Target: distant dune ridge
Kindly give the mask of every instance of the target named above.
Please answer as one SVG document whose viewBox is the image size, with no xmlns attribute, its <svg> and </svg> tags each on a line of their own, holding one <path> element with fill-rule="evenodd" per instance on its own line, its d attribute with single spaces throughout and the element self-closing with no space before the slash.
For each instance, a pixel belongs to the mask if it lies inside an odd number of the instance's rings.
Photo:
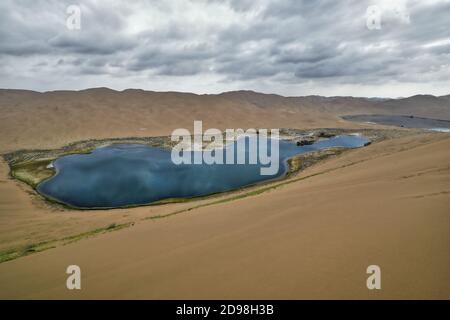
<svg viewBox="0 0 450 320">
<path fill-rule="evenodd" d="M 42 93 L 33 91 L 0 89 L 0 152 L 9 151 L 21 148 L 52 147 L 74 141 L 95 138 L 130 136 L 168 135 L 173 129 L 182 127 L 191 128 L 194 120 L 203 120 L 205 128 L 216 127 L 220 129 L 257 127 L 264 128 L 292 127 L 297 128 L 337 126 L 342 127 L 355 126 L 339 118 L 340 115 L 370 113 L 412 115 L 450 120 L 450 96 L 441 96 L 421 95 L 399 99 L 391 99 L 307 96 L 303 97 L 285 97 L 273 94 L 264 94 L 251 91 L 237 91 L 211 95 L 199 95 L 190 93 L 170 92 L 156 92 L 132 89 L 117 91 L 106 88 L 94 88 L 80 91 L 55 91 Z"/>
</svg>

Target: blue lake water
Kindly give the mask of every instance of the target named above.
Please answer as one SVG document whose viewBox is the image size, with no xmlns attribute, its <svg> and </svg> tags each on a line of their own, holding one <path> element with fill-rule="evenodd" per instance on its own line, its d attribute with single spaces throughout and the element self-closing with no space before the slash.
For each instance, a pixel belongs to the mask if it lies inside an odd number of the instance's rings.
<svg viewBox="0 0 450 320">
<path fill-rule="evenodd" d="M 362 146 L 369 141 L 362 136 L 344 135 L 316 142 L 312 145 L 297 146 L 294 142 L 279 140 L 279 171 L 275 174 L 270 176 L 260 175 L 260 169 L 265 166 L 259 162 L 255 164 L 248 164 L 249 150 L 248 145 L 244 145 L 246 152 L 246 164 L 215 164 L 211 165 L 203 164 L 187 164 L 175 165 L 171 160 L 171 151 L 139 144 L 115 144 L 105 147 L 98 148 L 89 154 L 77 154 L 64 156 L 54 161 L 55 175 L 39 184 L 37 189 L 41 194 L 58 201 L 78 208 L 108 208 L 147 204 L 163 199 L 193 197 L 227 191 L 254 184 L 267 180 L 278 178 L 286 174 L 287 166 L 286 160 L 295 155 L 307 152 L 333 147 L 357 148 Z M 232 147 L 237 155 L 237 149 L 242 147 L 236 142 L 225 147 L 224 154 Z M 268 147 L 270 155 L 270 141 Z"/>
</svg>

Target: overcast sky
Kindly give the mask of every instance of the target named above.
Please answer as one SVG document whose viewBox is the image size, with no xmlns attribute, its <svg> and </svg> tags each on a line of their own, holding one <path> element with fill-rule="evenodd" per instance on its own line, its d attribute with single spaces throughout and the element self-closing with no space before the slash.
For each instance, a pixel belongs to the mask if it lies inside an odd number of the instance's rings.
<svg viewBox="0 0 450 320">
<path fill-rule="evenodd" d="M 161 91 L 184 91 L 200 93 L 213 93 L 244 89 L 295 96 L 315 94 L 330 96 L 339 95 L 395 97 L 426 93 L 440 95 L 450 94 L 450 0 L 373 1 L 253 0 L 208 1 L 198 0 L 112 1 L 0 0 L 0 87 L 38 90 L 79 89 L 104 86 L 119 90 L 133 88 Z M 76 27 L 66 9 L 74 3 L 81 9 L 81 25 L 79 30 L 67 27 L 67 19 Z"/>
</svg>

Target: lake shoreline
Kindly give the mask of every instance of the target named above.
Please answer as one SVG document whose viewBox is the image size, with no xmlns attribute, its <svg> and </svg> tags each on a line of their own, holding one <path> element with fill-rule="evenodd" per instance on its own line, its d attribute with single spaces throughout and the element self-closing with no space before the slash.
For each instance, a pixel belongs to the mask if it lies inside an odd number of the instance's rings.
<svg viewBox="0 0 450 320">
<path fill-rule="evenodd" d="M 67 155 L 89 153 L 98 148 L 118 144 L 140 144 L 168 150 L 174 145 L 169 136 L 154 137 L 135 138 L 133 137 L 82 141 L 72 143 L 58 149 L 40 150 L 20 150 L 3 155 L 10 168 L 10 176 L 30 186 L 39 198 L 51 205 L 70 210 L 108 210 L 150 206 L 193 201 L 201 199 L 207 199 L 220 195 L 232 193 L 245 189 L 287 179 L 302 170 L 326 158 L 338 155 L 347 149 L 343 148 L 328 148 L 300 154 L 291 157 L 285 160 L 286 164 L 285 173 L 275 178 L 261 181 L 230 190 L 203 195 L 190 197 L 168 198 L 148 203 L 109 207 L 78 207 L 60 201 L 37 191 L 37 186 L 42 182 L 55 176 L 57 170 L 52 164 L 54 160 Z M 364 136 L 372 143 L 400 136 L 414 134 L 416 130 L 351 129 L 320 128 L 307 130 L 293 129 L 280 129 L 281 139 L 298 141 L 307 136 L 312 136 L 315 142 L 325 137 L 331 137 L 339 135 L 352 135 L 359 134 Z"/>
</svg>

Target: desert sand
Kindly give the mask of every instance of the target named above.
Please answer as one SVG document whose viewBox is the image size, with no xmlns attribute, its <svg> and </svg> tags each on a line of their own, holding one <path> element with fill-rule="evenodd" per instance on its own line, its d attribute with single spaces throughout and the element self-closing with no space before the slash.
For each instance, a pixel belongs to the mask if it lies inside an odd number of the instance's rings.
<svg viewBox="0 0 450 320">
<path fill-rule="evenodd" d="M 239 298 L 284 298 L 288 299 L 315 298 L 450 298 L 450 134 L 435 133 L 412 136 L 381 142 L 328 159 L 305 170 L 294 180 L 266 192 L 236 200 L 212 204 L 212 200 L 115 210 L 81 211 L 62 209 L 46 203 L 28 186 L 9 177 L 9 170 L 3 159 L 0 164 L 0 250 L 78 234 L 115 223 L 134 222 L 131 227 L 85 239 L 0 264 L 0 298 L 148 298 L 152 299 Z M 343 114 L 379 111 L 374 104 L 349 99 L 336 107 L 330 102 L 314 107 L 314 101 L 300 105 L 294 99 L 248 93 L 234 93 L 231 97 L 137 92 L 116 93 L 103 88 L 80 93 L 64 92 L 43 94 L 30 92 L 2 91 L 0 99 L 1 115 L 0 144 L 2 153 L 23 149 L 52 148 L 83 139 L 118 137 L 164 135 L 179 127 L 191 128 L 193 120 L 203 120 L 207 127 L 290 127 L 297 128 L 330 127 L 360 128 L 364 125 L 343 121 L 338 116 Z M 82 272 L 82 291 L 66 290 L 66 267 L 72 264 L 80 265 Z M 366 287 L 366 267 L 373 264 L 380 265 L 382 272 L 382 290 L 369 291 Z M 417 114 L 445 118 L 445 105 L 426 109 L 414 105 Z M 167 218 L 145 220 L 146 217 L 182 211 Z M 406 108 L 399 104 L 397 111 L 401 115 Z"/>
</svg>

